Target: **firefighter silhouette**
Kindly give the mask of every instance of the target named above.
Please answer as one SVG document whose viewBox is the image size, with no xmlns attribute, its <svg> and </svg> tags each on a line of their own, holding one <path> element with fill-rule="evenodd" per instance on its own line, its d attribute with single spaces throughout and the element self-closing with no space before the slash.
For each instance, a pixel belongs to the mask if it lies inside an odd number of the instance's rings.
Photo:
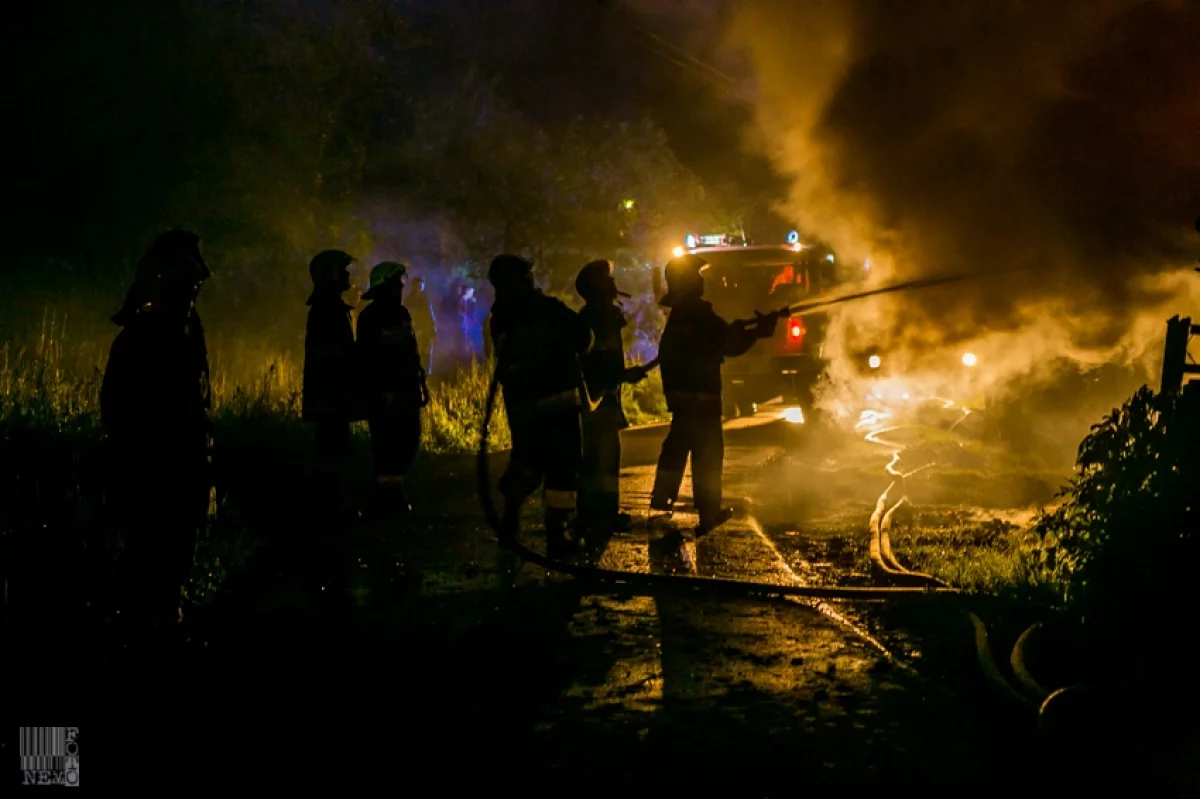
<svg viewBox="0 0 1200 799">
<path fill-rule="evenodd" d="M 578 315 L 559 300 L 546 296 L 533 285 L 532 264 L 516 255 L 500 255 L 492 261 L 487 278 L 496 291 L 489 324 L 512 442 L 509 464 L 499 486 L 506 502 L 501 534 L 506 540 L 515 536 L 521 505 L 539 486 L 544 486 L 545 526 L 548 552 L 562 552 L 570 543 L 566 532 L 576 508 L 581 452 L 581 379 L 579 359 L 590 347 L 590 332 Z"/>
<path fill-rule="evenodd" d="M 201 286 L 210 274 L 201 251 L 199 235 L 185 230 L 171 230 L 158 235 L 138 265 L 135 280 L 113 322 L 122 328 L 112 344 L 101 388 L 101 417 L 112 462 L 109 503 L 124 543 L 118 573 L 117 600 L 119 618 L 132 624 L 134 634 L 173 634 L 181 618 L 181 593 L 193 565 L 198 533 L 206 518 L 211 482 L 207 456 L 210 443 L 210 381 L 204 331 L 195 307 Z"/>
<path fill-rule="evenodd" d="M 371 303 L 359 313 L 357 336 L 358 353 L 362 371 L 359 383 L 364 389 L 375 471 L 376 495 L 381 509 L 403 512 L 411 511 L 404 485 L 404 476 L 411 467 L 419 446 L 421 433 L 420 410 L 429 401 L 412 316 L 402 302 L 407 267 L 395 262 L 383 262 L 374 267 L 370 276 L 370 289 L 362 296 Z"/>
<path fill-rule="evenodd" d="M 673 418 L 659 458 L 651 500 L 652 510 L 673 511 L 690 454 L 692 463 L 693 491 L 699 518 L 698 534 L 705 534 L 731 518 L 732 510 L 722 506 L 722 478 L 724 446 L 721 418 L 721 366 L 725 358 L 746 353 L 758 339 L 773 336 L 779 317 L 772 316 L 753 321 L 726 322 L 715 313 L 711 304 L 703 299 L 706 261 L 693 253 L 672 259 L 665 268 L 668 290 L 659 303 L 670 310 L 660 343 L 659 358 L 665 396 Z"/>
<path fill-rule="evenodd" d="M 622 331 L 627 322 L 617 299 L 631 296 L 619 291 L 612 275 L 613 264 L 605 259 L 586 263 L 577 276 L 574 287 L 586 303 L 579 314 L 592 336 L 592 348 L 581 360 L 590 399 L 597 406 L 583 418 L 583 458 L 578 506 L 580 517 L 586 526 L 619 532 L 628 530 L 631 518 L 619 510 L 620 431 L 628 426 L 621 402 L 621 386 L 626 383 L 635 383 L 645 378 L 646 371 L 638 367 L 626 369 Z"/>
<path fill-rule="evenodd" d="M 354 257 L 337 249 L 320 253 L 311 260 L 309 270 L 314 288 L 308 302 L 310 309 L 306 325 L 302 394 L 302 420 L 314 426 L 314 440 L 317 463 L 315 497 L 321 507 L 319 512 L 333 516 L 349 515 L 345 506 L 344 478 L 351 441 L 351 423 L 362 418 L 359 393 L 355 384 L 355 339 L 350 317 L 351 307 L 343 301 L 342 294 L 351 287 L 349 267 Z"/>
</svg>

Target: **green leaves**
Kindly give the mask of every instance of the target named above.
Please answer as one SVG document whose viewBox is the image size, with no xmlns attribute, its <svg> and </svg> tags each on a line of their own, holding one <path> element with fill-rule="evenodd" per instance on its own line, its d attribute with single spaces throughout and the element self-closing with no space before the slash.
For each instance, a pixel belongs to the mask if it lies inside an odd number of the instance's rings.
<svg viewBox="0 0 1200 799">
<path fill-rule="evenodd" d="M 1058 494 L 1065 501 L 1055 510 L 1041 515 L 1036 527 L 1044 542 L 1057 542 L 1057 571 L 1065 584 L 1067 604 L 1074 613 L 1100 626 L 1136 617 L 1191 580 L 1197 549 L 1197 456 L 1194 433 L 1200 423 L 1194 407 L 1189 409 L 1175 396 L 1156 395 L 1143 386 L 1120 408 L 1115 409 L 1080 443 L 1076 474 Z"/>
</svg>

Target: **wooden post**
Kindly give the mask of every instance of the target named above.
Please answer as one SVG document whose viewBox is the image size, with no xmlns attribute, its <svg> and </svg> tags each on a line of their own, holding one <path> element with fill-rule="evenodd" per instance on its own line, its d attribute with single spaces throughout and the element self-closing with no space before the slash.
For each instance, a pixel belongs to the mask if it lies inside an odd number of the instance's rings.
<svg viewBox="0 0 1200 799">
<path fill-rule="evenodd" d="M 1199 371 L 1194 367 L 1187 365 L 1187 347 L 1192 328 L 1190 319 L 1176 316 L 1168 320 L 1162 372 L 1161 393 L 1177 393 L 1182 389 L 1185 373 Z"/>
</svg>

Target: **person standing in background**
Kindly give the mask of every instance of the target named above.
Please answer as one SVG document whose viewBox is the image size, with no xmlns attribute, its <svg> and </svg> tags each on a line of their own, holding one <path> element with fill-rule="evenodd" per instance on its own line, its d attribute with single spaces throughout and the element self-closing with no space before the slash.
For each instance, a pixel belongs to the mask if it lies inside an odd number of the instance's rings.
<svg viewBox="0 0 1200 799">
<path fill-rule="evenodd" d="M 439 350 L 441 362 L 447 370 L 453 370 L 459 363 L 461 356 L 461 327 L 456 320 L 458 309 L 458 300 L 462 284 L 460 280 L 454 280 L 449 286 L 441 301 L 440 307 L 443 324 L 443 342 Z"/>
<path fill-rule="evenodd" d="M 436 318 L 433 309 L 431 297 L 426 293 L 426 280 L 421 277 L 415 277 L 413 283 L 413 288 L 402 304 L 408 309 L 412 319 L 412 325 L 417 338 L 422 365 L 427 375 L 431 373 L 434 344 L 437 334 Z"/>
<path fill-rule="evenodd" d="M 478 352 L 475 341 L 475 319 L 476 301 L 474 297 L 474 288 L 462 283 L 460 287 L 456 307 L 456 322 L 459 327 L 459 338 L 461 349 L 460 357 L 468 364 L 475 359 Z"/>
</svg>

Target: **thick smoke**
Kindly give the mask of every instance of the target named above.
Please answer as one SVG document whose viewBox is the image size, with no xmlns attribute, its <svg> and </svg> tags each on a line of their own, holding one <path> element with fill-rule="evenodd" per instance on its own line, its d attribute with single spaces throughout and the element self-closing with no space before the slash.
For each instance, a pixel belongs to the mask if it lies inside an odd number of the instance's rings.
<svg viewBox="0 0 1200 799">
<path fill-rule="evenodd" d="M 966 349 L 980 358 L 972 378 L 995 392 L 1058 356 L 1092 364 L 1111 360 L 1145 365 L 1160 352 L 1163 323 L 1170 315 L 1200 312 L 1200 277 L 1192 271 L 1200 246 L 1192 225 L 1200 209 L 1200 3 L 1183 0 L 982 0 L 975 2 L 864 0 L 744 0 L 733 21 L 731 43 L 748 51 L 753 64 L 756 122 L 752 138 L 792 180 L 793 190 L 781 210 L 807 232 L 823 236 L 856 265 L 871 259 L 870 281 L 963 271 L 996 277 L 844 307 L 833 327 L 831 343 L 849 351 L 871 343 L 912 374 L 945 377 Z M 858 373 L 843 363 L 841 377 Z"/>
</svg>

